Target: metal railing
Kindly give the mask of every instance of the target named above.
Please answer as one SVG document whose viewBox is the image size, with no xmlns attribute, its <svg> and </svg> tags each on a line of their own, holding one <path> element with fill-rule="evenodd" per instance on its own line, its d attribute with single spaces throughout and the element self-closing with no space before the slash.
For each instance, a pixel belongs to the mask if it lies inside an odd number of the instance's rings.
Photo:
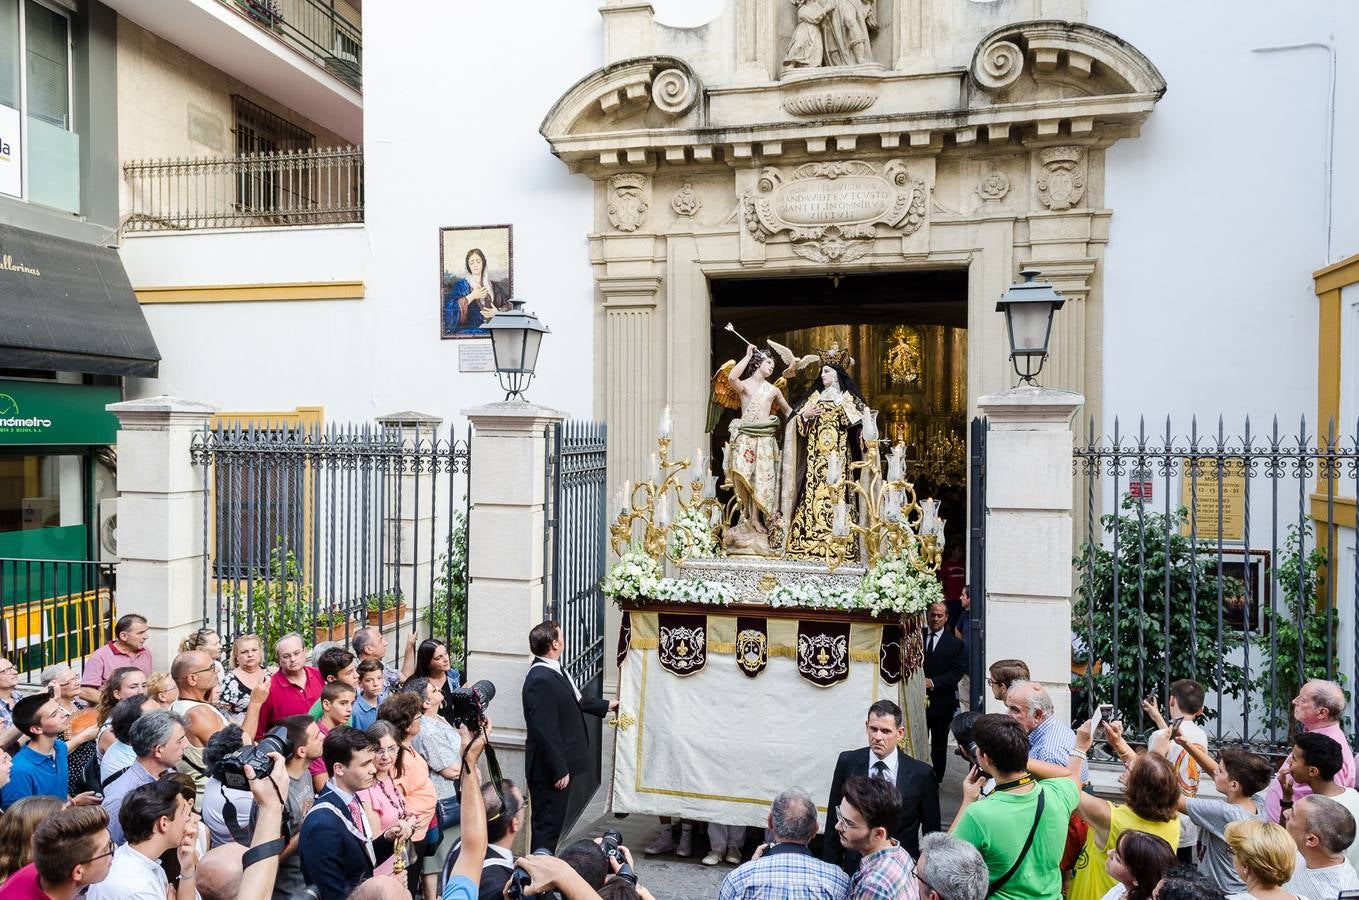
<svg viewBox="0 0 1359 900">
<path fill-rule="evenodd" d="M 302 634 L 306 643 L 350 639 L 355 629 L 371 623 L 392 634 L 398 652 L 413 627 L 419 635 L 445 639 L 455 666 L 462 668 L 466 636 L 468 475 L 470 475 L 470 432 L 415 430 L 395 427 L 332 425 L 326 428 L 223 426 L 196 434 L 191 449 L 193 462 L 201 467 L 204 493 L 202 532 L 205 560 L 202 576 L 203 618 L 228 640 L 248 631 L 260 635 L 270 656 L 274 639 L 292 630 Z"/>
<path fill-rule="evenodd" d="M 548 617 L 561 621 L 565 646 L 563 665 L 582 691 L 598 693 L 602 686 L 605 646 L 604 623 L 604 599 L 600 587 L 604 574 L 607 511 L 605 502 L 607 449 L 606 428 L 603 422 L 567 421 L 553 425 L 546 431 L 546 507 L 544 599 Z"/>
<path fill-rule="evenodd" d="M 1142 421 L 1134 435 L 1125 434 L 1116 419 L 1110 439 L 1090 437 L 1075 452 L 1076 490 L 1087 508 L 1086 536 L 1075 558 L 1077 599 L 1073 615 L 1073 709 L 1092 712 L 1096 703 L 1111 703 L 1141 730 L 1151 727 L 1140 702 L 1152 696 L 1165 712 L 1169 683 L 1191 677 L 1206 688 L 1207 729 L 1215 742 L 1241 741 L 1263 749 L 1278 749 L 1292 732 L 1291 701 L 1305 681 L 1315 678 L 1339 681 L 1349 694 L 1359 667 L 1359 542 L 1353 527 L 1353 500 L 1359 487 L 1359 430 L 1339 435 L 1333 422 L 1318 437 L 1302 419 L 1294 433 L 1276 420 L 1263 435 L 1246 419 L 1240 432 L 1230 434 L 1220 419 L 1212 433 L 1202 433 L 1196 420 L 1178 432 L 1169 419 L 1153 434 Z"/>
<path fill-rule="evenodd" d="M 292 151 L 268 152 L 229 157 L 212 157 L 132 161 L 123 166 L 129 190 L 129 204 L 123 229 L 130 232 L 175 231 L 236 227 L 262 227 L 353 223 L 363 222 L 363 150 L 359 146 Z"/>
<path fill-rule="evenodd" d="M 53 664 L 67 664 L 79 669 L 90 654 L 112 639 L 112 626 L 117 614 L 115 610 L 115 564 L 102 562 L 12 558 L 0 558 L 0 652 L 14 664 L 29 684 L 36 684 L 43 669 Z"/>
<path fill-rule="evenodd" d="M 362 27 L 348 19 L 329 4 L 314 0 L 219 0 L 225 5 L 241 12 L 259 27 L 276 35 L 283 41 L 313 60 L 336 77 L 358 90 L 362 89 Z"/>
</svg>

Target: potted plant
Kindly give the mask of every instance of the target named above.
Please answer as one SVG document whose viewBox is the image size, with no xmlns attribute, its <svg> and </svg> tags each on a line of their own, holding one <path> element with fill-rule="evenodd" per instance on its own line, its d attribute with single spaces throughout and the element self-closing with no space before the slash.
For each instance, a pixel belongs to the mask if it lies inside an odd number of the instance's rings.
<svg viewBox="0 0 1359 900">
<path fill-rule="evenodd" d="M 368 624 L 385 628 L 394 624 L 405 617 L 407 613 L 407 607 L 401 594 L 393 592 L 382 592 L 369 595 L 365 598 L 365 604 Z"/>
<path fill-rule="evenodd" d="M 243 8 L 251 19 L 263 27 L 271 29 L 277 28 L 281 24 L 283 17 L 278 0 L 237 0 L 238 4 Z"/>
<path fill-rule="evenodd" d="M 319 611 L 314 622 L 314 639 L 317 644 L 329 641 L 344 641 L 357 629 L 358 625 L 348 613 L 338 608 L 331 607 Z"/>
</svg>

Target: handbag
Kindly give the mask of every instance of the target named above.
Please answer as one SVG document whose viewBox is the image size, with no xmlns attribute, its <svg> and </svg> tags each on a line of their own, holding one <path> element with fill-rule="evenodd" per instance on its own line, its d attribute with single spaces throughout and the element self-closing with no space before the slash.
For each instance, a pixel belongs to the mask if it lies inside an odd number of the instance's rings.
<svg viewBox="0 0 1359 900">
<path fill-rule="evenodd" d="M 1020 852 L 1008 871 L 994 881 L 990 883 L 986 894 L 988 898 L 1000 891 L 1003 887 L 1013 876 L 1027 855 L 1032 845 L 1045 805 L 1045 794 L 1039 785 L 1038 790 L 1039 794 L 1033 823 L 1023 845 Z"/>
<path fill-rule="evenodd" d="M 458 797 L 451 797 L 438 800 L 423 845 L 426 854 L 435 852 L 442 841 L 444 830 L 460 826 L 460 803 Z"/>
</svg>

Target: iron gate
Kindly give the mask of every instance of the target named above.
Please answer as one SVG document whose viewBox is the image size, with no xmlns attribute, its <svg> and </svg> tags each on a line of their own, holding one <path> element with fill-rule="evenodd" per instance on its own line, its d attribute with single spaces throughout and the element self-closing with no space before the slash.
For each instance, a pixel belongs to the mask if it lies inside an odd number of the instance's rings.
<svg viewBox="0 0 1359 900">
<path fill-rule="evenodd" d="M 561 662 L 584 696 L 603 697 L 605 605 L 600 585 L 605 573 L 606 521 L 606 428 L 603 422 L 568 421 L 551 426 L 546 433 L 546 506 L 544 598 L 545 617 L 561 622 L 565 648 Z M 562 833 L 566 836 L 601 782 L 602 719 L 585 716 L 594 765 L 585 780 L 572 778 L 567 817 Z"/>
<path fill-rule="evenodd" d="M 391 649 L 399 660 L 410 632 L 445 640 L 455 667 L 465 671 L 467 572 L 467 528 L 470 431 L 438 430 L 436 418 L 390 425 L 332 425 L 323 429 L 279 423 L 220 426 L 195 435 L 190 454 L 202 471 L 203 621 L 228 641 L 245 632 L 259 635 L 270 658 L 276 638 L 296 630 L 308 645 L 329 640 L 349 642 L 355 629 L 372 623 L 391 636 Z"/>
<path fill-rule="evenodd" d="M 968 589 L 971 605 L 969 621 L 970 632 L 968 669 L 969 673 L 969 710 L 984 710 L 983 699 L 987 681 L 985 631 L 986 594 L 985 585 L 986 561 L 986 446 L 989 424 L 985 418 L 977 417 L 971 421 L 968 493 L 969 512 Z"/>
</svg>

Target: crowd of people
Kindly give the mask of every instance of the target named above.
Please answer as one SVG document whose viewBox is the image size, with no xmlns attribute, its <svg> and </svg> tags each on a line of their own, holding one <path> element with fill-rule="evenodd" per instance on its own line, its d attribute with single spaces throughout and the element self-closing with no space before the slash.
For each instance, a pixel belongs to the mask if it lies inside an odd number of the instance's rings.
<svg viewBox="0 0 1359 900">
<path fill-rule="evenodd" d="M 267 649 L 254 634 L 234 638 L 226 661 L 221 636 L 205 628 L 188 638 L 165 672 L 154 670 L 144 618 L 130 613 L 117 621 L 114 640 L 94 653 L 79 675 L 63 665 L 42 672 L 44 690 L 21 697 L 13 664 L 0 659 L 0 899 L 65 900 L 83 894 L 95 900 L 224 900 L 390 898 L 466 900 L 556 892 L 561 898 L 650 898 L 617 834 L 559 845 L 568 807 L 588 768 L 586 715 L 606 716 L 617 703 L 584 696 L 561 663 L 563 636 L 558 622 L 543 622 L 528 635 L 534 661 L 524 685 L 527 785 L 485 778 L 479 766 L 492 726 L 459 715 L 459 673 L 439 640 L 408 640 L 399 667 L 387 663 L 388 642 L 377 628 L 360 629 L 348 645 L 321 646 L 310 655 L 300 635 L 288 634 Z M 872 703 L 864 719 L 867 745 L 838 755 L 821 829 L 816 798 L 794 787 L 774 798 L 760 842 L 747 860 L 745 826 L 708 825 L 711 864 L 731 863 L 718 899 L 999 900 L 1328 900 L 1359 888 L 1354 757 L 1341 725 L 1346 701 L 1339 684 L 1310 680 L 1291 702 L 1300 730 L 1281 766 L 1237 746 L 1212 754 L 1203 727 L 1205 689 L 1190 679 L 1170 683 L 1166 716 L 1149 697 L 1143 707 L 1156 729 L 1135 750 L 1117 719 L 1068 726 L 1022 660 L 1000 660 L 989 667 L 989 688 L 1006 713 L 960 712 L 944 723 L 955 752 L 970 769 L 951 823 L 940 817 L 940 760 L 920 761 L 903 752 L 904 715 L 891 700 Z M 926 646 L 927 691 L 956 713 L 956 635 L 943 639 L 944 610 L 931 610 Z M 1120 764 L 1118 800 L 1094 792 L 1088 754 L 1099 741 Z M 668 823 L 647 853 L 688 852 L 695 823 Z M 529 819 L 533 855 L 513 854 Z"/>
</svg>

